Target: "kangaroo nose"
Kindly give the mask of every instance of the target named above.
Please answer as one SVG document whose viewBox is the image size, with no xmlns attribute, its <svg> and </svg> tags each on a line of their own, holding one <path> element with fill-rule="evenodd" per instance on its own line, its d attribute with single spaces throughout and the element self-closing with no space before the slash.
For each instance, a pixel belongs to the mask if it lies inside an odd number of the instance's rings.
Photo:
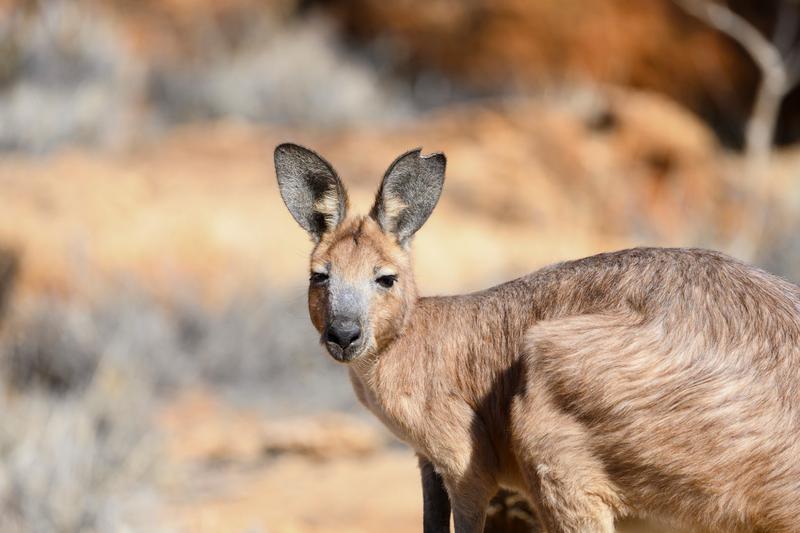
<svg viewBox="0 0 800 533">
<path fill-rule="evenodd" d="M 336 318 L 331 323 L 328 329 L 325 341 L 334 343 L 344 350 L 357 340 L 358 340 L 361 334 L 361 328 L 355 320 L 348 318 Z"/>
</svg>

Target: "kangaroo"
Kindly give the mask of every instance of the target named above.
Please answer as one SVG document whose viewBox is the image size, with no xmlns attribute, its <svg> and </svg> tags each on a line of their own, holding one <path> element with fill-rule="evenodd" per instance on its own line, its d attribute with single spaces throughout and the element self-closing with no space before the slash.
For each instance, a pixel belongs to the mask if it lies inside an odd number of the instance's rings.
<svg viewBox="0 0 800 533">
<path fill-rule="evenodd" d="M 313 239 L 308 296 L 309 315 L 331 357 L 346 364 L 357 398 L 418 455 L 423 488 L 423 532 L 449 533 L 451 512 L 456 533 L 482 533 L 488 502 L 501 486 L 528 496 L 544 528 L 551 533 L 606 533 L 615 531 L 615 521 L 628 516 L 653 517 L 699 532 L 787 532 L 800 530 L 800 287 L 716 252 L 696 249 L 636 248 L 557 264 L 481 292 L 445 297 L 418 297 L 409 242 L 432 213 L 443 188 L 446 160 L 441 152 L 423 157 L 419 148 L 399 156 L 386 171 L 372 210 L 365 216 L 350 216 L 345 188 L 331 165 L 310 149 L 283 143 L 274 150 L 279 190 L 291 214 Z"/>
</svg>

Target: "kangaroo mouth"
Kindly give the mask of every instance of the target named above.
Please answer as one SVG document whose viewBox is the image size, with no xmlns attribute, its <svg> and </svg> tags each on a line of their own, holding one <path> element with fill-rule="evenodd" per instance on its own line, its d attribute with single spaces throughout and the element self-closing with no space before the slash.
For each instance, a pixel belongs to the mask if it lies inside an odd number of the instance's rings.
<svg viewBox="0 0 800 533">
<path fill-rule="evenodd" d="M 323 341 L 324 346 L 330 355 L 337 361 L 343 363 L 348 363 L 360 356 L 364 350 L 364 342 L 359 342 L 351 345 L 346 348 L 344 348 L 333 342 L 327 342 Z"/>
</svg>

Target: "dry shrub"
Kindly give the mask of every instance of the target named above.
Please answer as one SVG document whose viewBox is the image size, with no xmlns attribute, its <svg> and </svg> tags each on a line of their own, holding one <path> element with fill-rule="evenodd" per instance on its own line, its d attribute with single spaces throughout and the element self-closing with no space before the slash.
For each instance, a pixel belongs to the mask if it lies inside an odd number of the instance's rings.
<svg viewBox="0 0 800 533">
<path fill-rule="evenodd" d="M 101 354 L 91 338 L 91 318 L 80 309 L 55 300 L 47 300 L 40 305 L 21 323 L 11 324 L 3 348 L 2 369 L 4 377 L 10 386 L 17 390 L 40 389 L 47 393 L 64 393 L 82 388 L 91 382 Z"/>
<path fill-rule="evenodd" d="M 279 291 L 264 289 L 234 297 L 214 308 L 185 296 L 173 296 L 168 303 L 150 296 L 142 290 L 128 287 L 105 291 L 108 296 L 91 303 L 43 296 L 20 303 L 8 322 L 5 335 L 0 341 L 0 369 L 7 384 L 17 391 L 42 391 L 48 394 L 70 394 L 91 384 L 97 369 L 105 364 L 133 366 L 154 390 L 165 394 L 183 385 L 202 383 L 256 394 L 276 407 L 292 405 L 297 410 L 316 408 L 348 408 L 356 404 L 342 368 L 322 354 L 307 315 L 305 303 L 298 288 L 290 298 Z"/>
<path fill-rule="evenodd" d="M 41 153 L 69 143 L 116 149 L 146 139 L 177 123 L 224 118 L 266 122 L 311 122 L 325 127 L 407 115 L 412 107 L 387 80 L 381 80 L 376 69 L 347 51 L 327 21 L 319 17 L 294 17 L 294 2 L 288 1 L 268 5 L 257 2 L 225 2 L 226 6 L 203 9 L 145 3 L 54 0 L 26 5 L 24 0 L 0 4 L 0 151 L 14 150 Z"/>
<path fill-rule="evenodd" d="M 350 56 L 338 42 L 330 26 L 322 19 L 312 18 L 287 23 L 266 25 L 263 34 L 243 48 L 223 48 L 204 61 L 156 65 L 150 78 L 149 97 L 155 105 L 159 117 L 169 122 L 230 118 L 267 123 L 313 124 L 323 127 L 339 126 L 358 122 L 401 118 L 411 113 L 411 106 L 389 82 L 380 80 L 374 69 Z"/>
<path fill-rule="evenodd" d="M 147 388 L 133 378 L 129 369 L 108 367 L 100 368 L 88 386 L 78 393 L 57 398 L 40 391 L 21 394 L 6 393 L 1 400 L 3 415 L 0 427 L 0 530 L 10 532 L 35 532 L 122 531 L 145 526 L 156 496 L 152 486 L 155 444 L 150 424 L 149 394 Z"/>
<path fill-rule="evenodd" d="M 19 259 L 18 255 L 15 251 L 0 246 L 0 325 L 2 324 L 2 320 L 16 280 L 19 270 Z"/>
<path fill-rule="evenodd" d="M 134 58 L 110 21 L 87 8 L 83 2 L 56 0 L 41 3 L 39 9 L 14 11 L 0 15 L 0 149 L 43 152 L 65 142 L 97 144 L 109 147 L 119 143 L 134 129 L 132 122 L 141 82 L 141 72 Z"/>
</svg>

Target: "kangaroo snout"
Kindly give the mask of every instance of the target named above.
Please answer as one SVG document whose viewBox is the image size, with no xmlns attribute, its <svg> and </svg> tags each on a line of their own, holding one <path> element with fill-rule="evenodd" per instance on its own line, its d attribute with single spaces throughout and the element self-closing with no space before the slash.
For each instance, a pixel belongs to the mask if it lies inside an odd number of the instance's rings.
<svg viewBox="0 0 800 533">
<path fill-rule="evenodd" d="M 356 348 L 362 335 L 361 327 L 356 319 L 349 317 L 336 317 L 330 323 L 324 334 L 324 340 L 328 350 L 334 358 L 340 361 L 346 361 L 352 358 L 353 348 Z"/>
</svg>

